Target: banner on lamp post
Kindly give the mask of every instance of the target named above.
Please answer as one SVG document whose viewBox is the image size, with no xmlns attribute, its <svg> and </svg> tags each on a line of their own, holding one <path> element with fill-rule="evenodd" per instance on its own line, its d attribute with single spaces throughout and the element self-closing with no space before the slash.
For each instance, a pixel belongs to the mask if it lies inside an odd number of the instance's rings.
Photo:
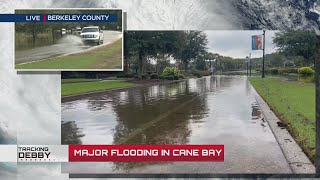
<svg viewBox="0 0 320 180">
<path fill-rule="evenodd" d="M 263 39 L 262 35 L 256 35 L 252 36 L 252 50 L 263 50 Z"/>
</svg>

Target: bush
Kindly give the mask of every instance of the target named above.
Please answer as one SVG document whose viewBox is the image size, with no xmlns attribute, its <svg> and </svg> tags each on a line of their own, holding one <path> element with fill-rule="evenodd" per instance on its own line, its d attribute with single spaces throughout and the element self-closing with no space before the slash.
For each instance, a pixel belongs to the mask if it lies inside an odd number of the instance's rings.
<svg viewBox="0 0 320 180">
<path fill-rule="evenodd" d="M 134 76 L 134 74 L 119 74 L 115 77 L 120 78 L 133 78 Z"/>
<path fill-rule="evenodd" d="M 142 79 L 149 79 L 149 75 L 147 74 L 143 74 L 142 77 Z"/>
<path fill-rule="evenodd" d="M 286 69 L 279 69 L 279 74 L 282 74 L 280 75 L 285 74 L 287 73 Z"/>
<path fill-rule="evenodd" d="M 260 68 L 256 68 L 255 71 L 260 72 L 262 70 Z"/>
<path fill-rule="evenodd" d="M 153 73 L 150 75 L 150 79 L 159 79 L 159 75 L 155 73 Z"/>
<path fill-rule="evenodd" d="M 283 69 L 279 69 L 279 73 L 282 74 L 297 73 L 298 73 L 298 69 L 296 68 L 281 68 Z"/>
<path fill-rule="evenodd" d="M 159 79 L 164 80 L 166 79 L 166 77 L 161 75 L 160 74 Z"/>
<path fill-rule="evenodd" d="M 174 80 L 179 80 L 179 75 L 174 75 L 173 78 L 174 76 Z"/>
<path fill-rule="evenodd" d="M 279 74 L 279 70 L 275 68 L 271 69 L 270 70 L 270 74 L 274 75 L 278 75 Z"/>
<path fill-rule="evenodd" d="M 120 78 L 125 78 L 125 74 L 119 74 L 115 77 Z"/>
<path fill-rule="evenodd" d="M 169 80 L 174 80 L 174 76 L 166 76 L 166 79 Z"/>
<path fill-rule="evenodd" d="M 298 69 L 298 73 L 303 75 L 306 76 L 310 76 L 314 74 L 316 72 L 314 70 L 309 67 L 303 67 Z"/>
<path fill-rule="evenodd" d="M 279 70 L 275 68 L 269 68 L 265 69 L 265 72 L 266 74 L 277 75 L 279 74 Z"/>
<path fill-rule="evenodd" d="M 203 76 L 202 74 L 203 73 L 197 70 L 193 69 L 191 73 L 193 74 L 191 75 L 198 77 L 199 78 Z"/>
<path fill-rule="evenodd" d="M 184 75 L 180 74 L 179 75 L 179 79 L 184 79 Z"/>
<path fill-rule="evenodd" d="M 210 76 L 212 74 L 208 71 L 201 71 L 201 75 L 204 76 Z"/>
<path fill-rule="evenodd" d="M 178 71 L 177 68 L 173 67 L 167 67 L 163 70 L 162 75 L 165 76 L 173 76 L 178 75 Z"/>
<path fill-rule="evenodd" d="M 296 73 L 297 75 L 298 71 L 298 68 L 287 68 L 288 73 Z"/>
<path fill-rule="evenodd" d="M 199 78 L 203 77 L 201 76 L 203 75 L 199 72 L 195 72 L 194 74 L 193 72 L 193 75 Z"/>
</svg>

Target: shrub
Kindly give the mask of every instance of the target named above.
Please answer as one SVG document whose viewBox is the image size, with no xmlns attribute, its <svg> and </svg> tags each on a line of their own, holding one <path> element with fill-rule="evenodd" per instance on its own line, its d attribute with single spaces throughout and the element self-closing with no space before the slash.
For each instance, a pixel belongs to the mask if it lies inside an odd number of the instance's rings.
<svg viewBox="0 0 320 180">
<path fill-rule="evenodd" d="M 298 68 L 288 68 L 288 73 L 298 73 Z"/>
<path fill-rule="evenodd" d="M 279 70 L 275 68 L 267 68 L 266 70 L 265 68 L 265 73 L 268 74 L 275 75 L 279 74 Z"/>
<path fill-rule="evenodd" d="M 150 75 L 150 79 L 159 79 L 159 75 L 155 73 L 153 73 Z"/>
<path fill-rule="evenodd" d="M 314 74 L 316 72 L 314 70 L 309 67 L 303 67 L 298 69 L 298 73 L 304 75 L 305 76 L 309 76 Z"/>
<path fill-rule="evenodd" d="M 174 76 L 174 80 L 179 80 L 179 75 L 174 75 L 173 78 Z"/>
<path fill-rule="evenodd" d="M 115 77 L 120 78 L 125 78 L 125 74 L 119 74 Z"/>
<path fill-rule="evenodd" d="M 199 78 L 203 76 L 201 72 L 197 70 L 192 70 L 192 75 L 198 77 Z"/>
<path fill-rule="evenodd" d="M 147 74 L 143 74 L 142 77 L 142 79 L 149 79 L 149 75 Z"/>
<path fill-rule="evenodd" d="M 120 78 L 133 78 L 134 76 L 134 74 L 119 74 L 115 77 Z"/>
<path fill-rule="evenodd" d="M 169 80 L 174 80 L 174 76 L 170 75 L 172 76 L 166 76 L 166 79 Z"/>
<path fill-rule="evenodd" d="M 270 70 L 270 74 L 275 75 L 279 74 L 279 70 L 275 68 L 271 69 Z"/>
<path fill-rule="evenodd" d="M 178 71 L 177 68 L 173 67 L 167 67 L 163 70 L 162 75 L 165 76 L 171 76 L 178 75 Z"/>
<path fill-rule="evenodd" d="M 201 72 L 202 76 L 210 76 L 212 74 L 208 71 L 203 71 Z"/>
<path fill-rule="evenodd" d="M 286 69 L 279 69 L 279 74 L 282 74 L 280 75 L 287 73 Z"/>
<path fill-rule="evenodd" d="M 260 68 L 256 68 L 256 69 L 254 70 L 258 72 L 262 70 Z"/>
<path fill-rule="evenodd" d="M 167 78 L 166 77 L 161 75 L 160 74 L 159 79 L 163 80 Z"/>
<path fill-rule="evenodd" d="M 298 73 L 298 69 L 296 68 L 281 68 L 280 70 L 279 68 L 279 73 L 282 74 L 297 73 Z"/>
<path fill-rule="evenodd" d="M 180 74 L 179 75 L 179 79 L 184 79 L 184 75 Z"/>
</svg>

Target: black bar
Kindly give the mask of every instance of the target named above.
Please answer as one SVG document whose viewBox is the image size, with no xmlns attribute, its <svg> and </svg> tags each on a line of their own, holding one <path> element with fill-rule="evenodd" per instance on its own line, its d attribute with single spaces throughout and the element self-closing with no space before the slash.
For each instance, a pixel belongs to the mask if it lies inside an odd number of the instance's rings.
<svg viewBox="0 0 320 180">
<path fill-rule="evenodd" d="M 320 175 L 320 58 L 320 50 L 318 50 L 318 58 L 315 59 L 315 67 L 316 75 L 315 73 L 316 83 L 316 164 L 315 162 L 316 168 L 316 174 L 319 175 Z M 318 43 L 320 43 L 320 36 L 317 36 L 318 40 Z"/>
<path fill-rule="evenodd" d="M 262 78 L 265 78 L 265 31 L 267 30 L 263 30 L 263 56 L 262 71 Z"/>
<path fill-rule="evenodd" d="M 320 177 L 315 174 L 199 174 L 196 173 L 192 174 L 69 174 L 69 178 L 120 178 L 315 178 Z"/>
</svg>

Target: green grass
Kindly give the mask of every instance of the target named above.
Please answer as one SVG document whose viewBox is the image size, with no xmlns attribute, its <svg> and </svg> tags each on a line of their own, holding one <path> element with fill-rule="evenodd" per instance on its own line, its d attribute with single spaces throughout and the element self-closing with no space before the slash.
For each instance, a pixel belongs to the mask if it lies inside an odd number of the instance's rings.
<svg viewBox="0 0 320 180">
<path fill-rule="evenodd" d="M 315 163 L 315 144 L 316 146 L 315 137 L 316 133 L 315 126 L 315 83 L 307 83 L 292 81 L 287 81 L 281 78 L 268 78 L 264 79 L 258 78 L 250 78 L 249 81 L 278 117 L 284 122 L 289 125 L 289 130 L 291 134 L 295 139 L 310 159 Z"/>
<path fill-rule="evenodd" d="M 79 78 L 77 79 L 62 79 L 61 82 L 62 84 L 67 83 L 75 83 L 84 82 L 88 82 L 101 81 L 101 79 L 89 79 Z"/>
<path fill-rule="evenodd" d="M 57 58 L 54 58 L 37 62 L 25 64 L 16 65 L 16 69 L 121 69 L 122 61 L 122 40 L 120 39 L 113 43 L 93 50 L 88 52 L 80 53 Z"/>
<path fill-rule="evenodd" d="M 68 83 L 63 83 L 61 86 L 61 92 L 62 96 L 77 95 L 90 92 L 95 92 L 100 91 L 109 90 L 117 88 L 121 88 L 130 87 L 136 86 L 136 85 L 125 81 L 115 80 L 104 80 L 106 81 L 88 82 Z"/>
</svg>

